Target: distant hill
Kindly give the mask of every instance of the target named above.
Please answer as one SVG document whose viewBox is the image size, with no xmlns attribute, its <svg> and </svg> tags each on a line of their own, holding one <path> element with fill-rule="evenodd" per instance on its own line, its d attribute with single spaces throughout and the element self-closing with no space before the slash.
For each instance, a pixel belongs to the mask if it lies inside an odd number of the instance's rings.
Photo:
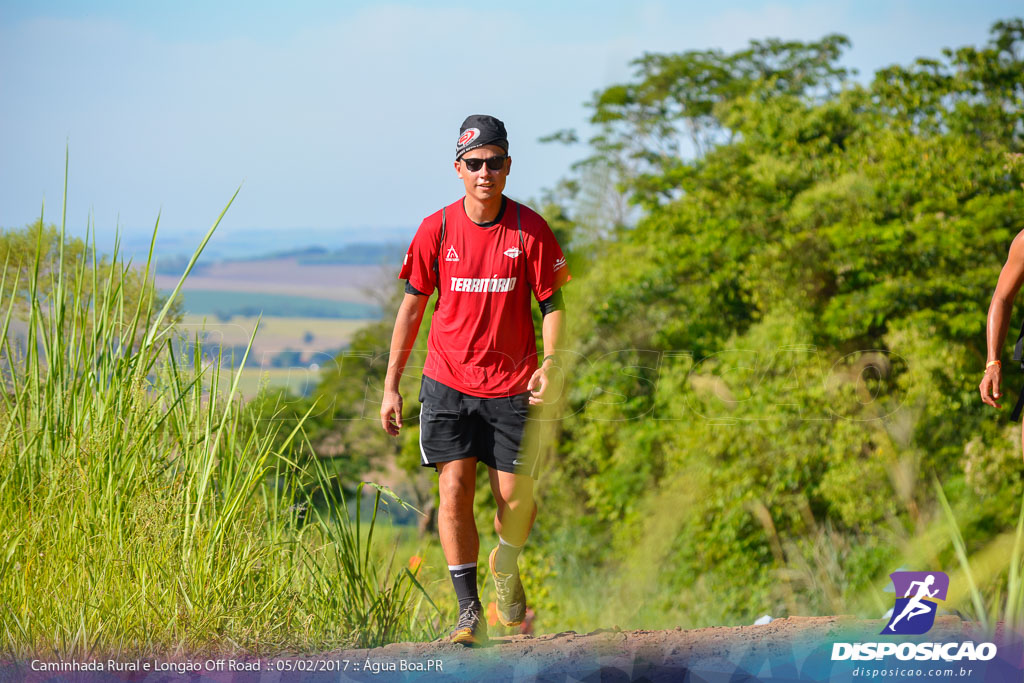
<svg viewBox="0 0 1024 683">
<path fill-rule="evenodd" d="M 266 253 L 262 255 L 219 259 L 219 263 L 229 263 L 294 259 L 301 265 L 378 265 L 399 266 L 405 253 L 405 246 L 397 243 L 374 244 L 370 243 L 357 243 L 331 249 L 317 245 Z M 155 272 L 160 275 L 170 275 L 179 276 L 187 266 L 190 256 L 181 254 L 159 256 L 156 260 Z M 192 275 L 197 276 L 207 273 L 214 264 L 202 259 L 193 269 Z"/>
<path fill-rule="evenodd" d="M 164 255 L 155 257 L 153 269 L 157 275 L 167 275 L 180 276 L 184 271 L 191 257 L 184 255 Z M 202 275 L 208 268 L 210 264 L 199 262 L 193 268 L 191 275 L 195 276 Z"/>
<path fill-rule="evenodd" d="M 301 264 L 344 265 L 395 265 L 400 264 L 406 249 L 402 244 L 392 243 L 381 244 L 365 243 L 356 243 L 334 249 L 318 246 L 312 246 L 296 249 L 273 252 L 266 255 L 244 260 L 270 260 L 284 258 L 295 258 Z"/>
</svg>

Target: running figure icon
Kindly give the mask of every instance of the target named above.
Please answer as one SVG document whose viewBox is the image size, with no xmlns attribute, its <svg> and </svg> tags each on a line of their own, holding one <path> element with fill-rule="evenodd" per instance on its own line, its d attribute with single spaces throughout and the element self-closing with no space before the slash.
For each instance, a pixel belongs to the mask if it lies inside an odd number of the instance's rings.
<svg viewBox="0 0 1024 683">
<path fill-rule="evenodd" d="M 932 612 L 933 608 L 923 602 L 923 598 L 934 598 L 939 592 L 938 587 L 933 591 L 928 590 L 935 580 L 934 575 L 930 574 L 922 581 L 915 581 L 911 583 L 904 597 L 909 597 L 914 590 L 914 586 L 918 587 L 916 594 L 907 602 L 905 607 L 899 615 L 890 622 L 889 626 L 889 630 L 895 632 L 895 625 L 902 619 L 906 617 L 908 621 L 914 617 Z"/>
<path fill-rule="evenodd" d="M 892 580 L 891 588 L 885 590 L 895 592 L 895 600 L 890 619 L 879 635 L 919 635 L 927 632 L 933 627 L 938 611 L 939 603 L 946 600 L 949 588 L 949 576 L 942 571 L 896 571 L 889 575 Z"/>
</svg>

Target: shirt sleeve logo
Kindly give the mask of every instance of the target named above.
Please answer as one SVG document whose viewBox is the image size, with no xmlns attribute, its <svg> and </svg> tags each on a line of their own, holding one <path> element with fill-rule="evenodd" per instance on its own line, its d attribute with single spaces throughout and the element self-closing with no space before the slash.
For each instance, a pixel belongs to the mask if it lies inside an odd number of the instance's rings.
<svg viewBox="0 0 1024 683">
<path fill-rule="evenodd" d="M 566 266 L 566 261 L 564 256 L 557 259 L 554 263 L 553 271 L 557 271 Z"/>
</svg>

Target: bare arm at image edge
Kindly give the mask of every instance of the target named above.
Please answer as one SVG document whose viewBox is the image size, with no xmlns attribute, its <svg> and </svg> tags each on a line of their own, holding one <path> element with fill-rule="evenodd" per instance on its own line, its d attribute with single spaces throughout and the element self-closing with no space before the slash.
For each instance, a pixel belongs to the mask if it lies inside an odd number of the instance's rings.
<svg viewBox="0 0 1024 683">
<path fill-rule="evenodd" d="M 1012 242 L 1006 262 L 1001 270 L 988 312 L 986 329 L 987 351 L 987 362 L 1000 360 L 1000 352 L 1005 341 L 1010 320 L 1013 302 L 1024 280 L 1024 230 Z M 1001 364 L 995 363 L 985 369 L 984 376 L 979 388 L 983 402 L 997 408 L 1002 407 L 995 400 L 1001 397 Z"/>
<path fill-rule="evenodd" d="M 413 294 L 406 292 L 399 308 L 392 337 L 387 371 L 384 386 L 384 394 L 380 413 L 382 427 L 389 435 L 397 436 L 402 426 L 402 408 L 403 402 L 399 389 L 400 381 L 416 338 L 429 297 L 422 294 Z"/>
</svg>

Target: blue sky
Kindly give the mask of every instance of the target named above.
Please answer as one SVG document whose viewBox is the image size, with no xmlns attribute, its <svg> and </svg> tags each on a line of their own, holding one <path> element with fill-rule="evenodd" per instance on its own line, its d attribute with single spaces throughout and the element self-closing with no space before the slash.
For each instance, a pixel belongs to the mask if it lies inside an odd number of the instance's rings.
<svg viewBox="0 0 1024 683">
<path fill-rule="evenodd" d="M 506 121 L 515 163 L 507 192 L 528 199 L 556 181 L 584 150 L 537 144 L 536 138 L 565 127 L 585 128 L 585 102 L 595 90 L 630 77 L 629 61 L 643 53 L 713 48 L 738 49 L 754 38 L 815 39 L 833 31 L 847 34 L 853 42 L 843 61 L 866 77 L 879 67 L 939 54 L 941 47 L 984 43 L 993 21 L 1022 14 L 1019 2 L 890 1 L 792 2 L 527 2 L 510 3 L 428 2 L 290 2 L 0 2 L 0 227 L 22 226 L 37 217 L 43 198 L 55 220 L 61 196 L 65 142 L 71 150 L 69 224 L 80 233 L 91 210 L 102 238 L 119 223 L 127 233 L 148 233 L 159 210 L 164 235 L 192 235 L 206 229 L 240 182 L 244 187 L 221 229 L 239 239 L 262 230 L 293 229 L 296 243 L 322 242 L 327 233 L 341 241 L 390 239 L 409 235 L 422 217 L 459 196 L 461 186 L 450 166 L 459 124 L 468 113 L 492 113 Z"/>
</svg>

